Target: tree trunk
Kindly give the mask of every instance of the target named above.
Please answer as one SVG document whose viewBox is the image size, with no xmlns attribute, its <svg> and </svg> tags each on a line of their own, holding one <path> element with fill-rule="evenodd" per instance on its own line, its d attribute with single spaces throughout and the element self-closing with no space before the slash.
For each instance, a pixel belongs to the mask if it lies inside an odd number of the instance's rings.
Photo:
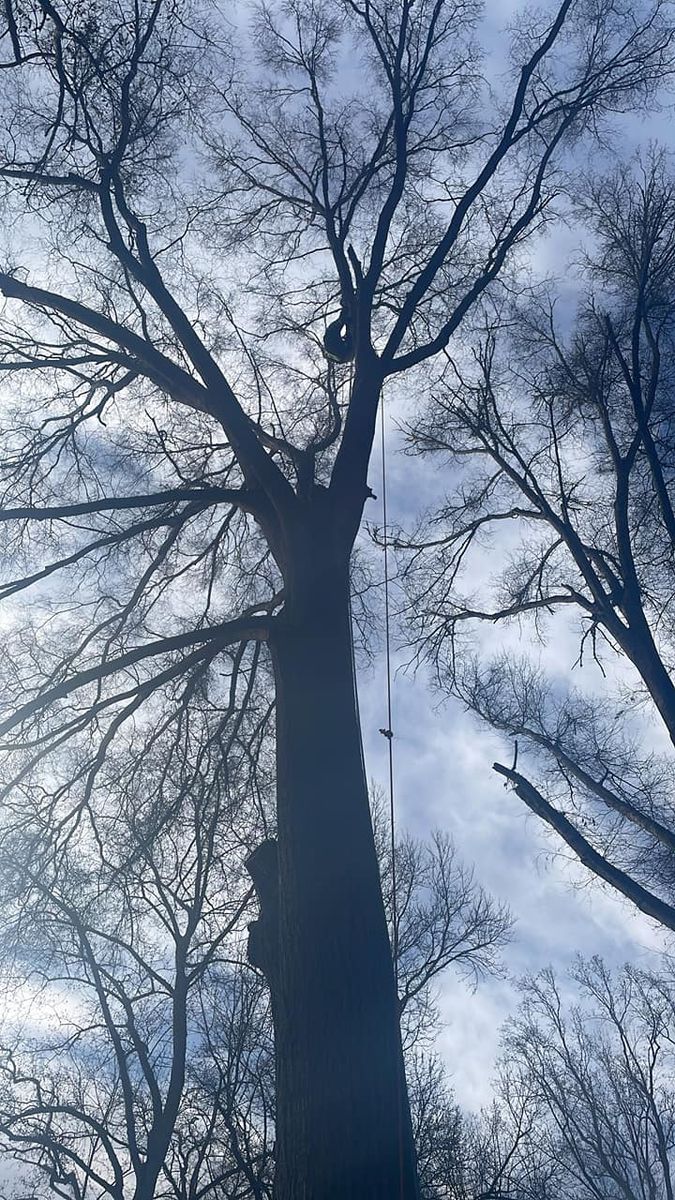
<svg viewBox="0 0 675 1200">
<path fill-rule="evenodd" d="M 261 905 L 261 923 L 269 925 L 254 937 L 255 951 L 271 986 L 275 1025 L 277 1122 L 275 1200 L 416 1200 L 418 1193 L 415 1158 L 400 1039 L 398 1001 L 372 831 L 356 704 L 350 628 L 348 566 L 314 539 L 308 540 L 287 576 L 286 603 L 271 643 L 277 694 L 278 892 L 263 884 L 269 898 L 267 917 Z M 264 962 L 271 939 L 279 948 L 278 960 Z"/>
<path fill-rule="evenodd" d="M 667 729 L 671 741 L 675 746 L 675 687 L 668 671 L 654 643 L 650 629 L 639 629 L 633 639 L 634 648 L 631 657 L 643 680 Z"/>
</svg>

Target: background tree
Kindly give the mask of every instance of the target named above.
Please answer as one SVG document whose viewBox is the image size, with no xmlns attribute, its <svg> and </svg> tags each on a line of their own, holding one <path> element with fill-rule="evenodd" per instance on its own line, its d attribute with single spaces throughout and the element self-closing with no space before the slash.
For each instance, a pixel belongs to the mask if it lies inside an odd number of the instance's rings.
<svg viewBox="0 0 675 1200">
<path fill-rule="evenodd" d="M 449 361 L 445 389 L 409 432 L 412 452 L 445 455 L 455 470 L 451 495 L 433 519 L 433 540 L 408 563 L 409 582 L 422 614 L 419 633 L 441 676 L 483 720 L 515 739 L 521 755 L 537 774 L 534 781 L 513 765 L 494 764 L 532 811 L 549 824 L 590 869 L 671 930 L 675 928 L 672 742 L 675 738 L 673 608 L 675 533 L 675 446 L 672 439 L 675 290 L 675 194 L 668 155 L 657 149 L 606 177 L 592 178 L 577 193 L 576 210 L 587 220 L 593 247 L 580 280 L 585 294 L 572 329 L 549 296 L 538 293 L 518 316 L 513 337 L 501 338 L 491 315 L 472 369 L 465 362 Z M 590 683 L 576 688 L 515 645 L 494 655 L 472 651 L 460 631 L 485 623 L 529 625 L 541 644 L 578 630 L 578 665 L 593 664 Z M 505 547 L 498 566 L 473 593 L 467 591 L 468 567 L 476 548 L 489 542 Z"/>
<path fill-rule="evenodd" d="M 372 804 L 375 844 L 382 878 L 383 896 L 392 945 L 396 947 L 396 970 L 403 1043 L 409 1058 L 433 1043 L 438 1027 L 436 985 L 449 968 L 473 987 L 486 975 L 499 973 L 502 968 L 502 952 L 510 939 L 512 919 L 507 907 L 495 901 L 476 881 L 474 871 L 463 864 L 451 839 L 438 830 L 426 841 L 405 833 L 396 837 L 394 871 L 392 867 L 391 827 L 383 798 L 376 792 Z M 394 877 L 396 881 L 396 904 L 393 893 Z"/>
<path fill-rule="evenodd" d="M 30 789 L 4 813 L 0 845 L 3 993 L 8 998 L 1 1036 L 0 1146 L 67 1200 L 79 1200 L 87 1194 L 143 1200 L 177 1189 L 180 1173 L 174 1182 L 182 1126 L 187 1125 L 202 1159 L 206 1153 L 212 1112 L 203 1109 L 186 1121 L 186 1101 L 194 1092 L 196 1048 L 203 1042 L 203 1026 L 216 976 L 222 1012 L 235 985 L 229 963 L 240 959 L 246 916 L 253 908 L 252 888 L 242 862 L 242 842 L 255 833 L 256 814 L 234 771 L 236 755 L 223 770 L 222 745 L 207 750 L 207 724 L 193 708 L 179 737 L 155 727 L 153 753 L 143 755 L 141 778 L 136 757 L 116 758 L 105 792 L 74 812 L 71 797 Z M 214 1189 L 239 1174 L 232 1155 Z M 192 738 L 200 744 L 196 764 L 190 760 Z M 242 729 L 242 714 L 235 713 L 231 723 Z"/>
<path fill-rule="evenodd" d="M 426 1058 L 417 1063 L 417 1070 L 410 1077 L 422 1196 L 427 1200 L 551 1200 L 555 1197 L 569 1200 L 568 1183 L 549 1139 L 542 1139 L 540 1122 L 536 1121 L 537 1102 L 532 1085 L 518 1077 L 502 1081 L 502 1094 L 489 1107 L 477 1114 L 464 1113 L 454 1101 L 439 1063 L 432 1058 Z"/>
<path fill-rule="evenodd" d="M 547 217 L 555 191 L 551 165 L 573 139 L 651 97 L 672 70 L 673 30 L 669 2 L 565 0 L 515 29 L 512 83 L 494 98 L 481 79 L 475 37 L 479 8 L 462 0 L 404 0 L 393 6 L 299 2 L 242 14 L 230 46 L 217 11 L 183 3 L 104 0 L 85 9 L 67 0 L 7 0 L 2 107 L 8 133 L 1 171 L 11 245 L 4 248 L 2 367 L 12 381 L 0 478 L 7 578 L 2 595 L 31 599 L 31 628 L 16 609 L 5 686 L 8 789 L 35 772 L 44 782 L 55 770 L 66 742 L 94 768 L 117 738 L 131 736 L 159 689 L 174 686 L 174 720 L 199 689 L 222 701 L 219 665 L 226 647 L 238 645 L 249 667 L 266 642 L 275 679 L 278 863 L 273 843 L 251 861 L 262 906 L 254 952 L 270 984 L 276 1034 L 277 1193 L 279 1197 L 415 1197 L 417 1185 L 391 957 L 370 820 L 356 707 L 349 610 L 349 562 L 366 499 L 368 463 L 382 384 L 424 364 L 426 387 L 463 320 L 497 278 L 510 253 Z"/>
<path fill-rule="evenodd" d="M 577 1200 L 605 1200 L 620 1195 L 629 1200 L 666 1200 L 673 1195 L 672 1167 L 675 1160 L 675 1093 L 673 1089 L 673 980 L 629 967 L 613 976 L 599 959 L 579 963 L 572 976 L 579 989 L 577 1004 L 566 1002 L 551 970 L 525 983 L 522 1013 L 512 1024 L 505 1043 L 506 1071 L 512 1087 L 515 1077 L 525 1082 L 532 1095 L 531 1113 L 536 1113 L 537 1139 L 549 1145 L 551 1157 L 560 1161 L 566 1193 Z"/>
<path fill-rule="evenodd" d="M 201 1200 L 215 1194 L 264 1200 L 273 1193 L 275 1154 L 274 1044 L 269 998 L 263 976 L 247 962 L 245 928 L 256 907 L 244 865 L 249 846 L 261 837 L 261 813 L 250 801 L 248 760 L 232 746 L 223 770 L 222 743 L 206 754 L 208 722 L 192 709 L 179 741 L 159 713 L 152 756 L 142 754 L 142 777 L 135 756 L 110 758 L 106 789 L 76 815 L 68 798 L 30 791 L 6 813 L 0 840 L 0 893 L 4 922 L 0 991 L 6 1002 L 0 1033 L 0 1151 L 22 1169 L 14 1188 L 80 1200 L 90 1193 L 114 1198 Z M 433 987 L 450 966 L 473 977 L 500 968 L 499 955 L 510 931 L 510 917 L 475 882 L 440 835 L 426 845 L 407 836 L 399 847 L 399 987 L 412 1080 L 422 1079 L 424 1047 L 436 1029 Z M 254 705 L 231 718 L 242 742 L 258 728 Z M 390 847 L 386 822 L 378 816 L 378 845 Z M 420 1138 L 427 1117 L 419 1095 Z M 394 919 L 390 892 L 386 912 Z"/>
</svg>

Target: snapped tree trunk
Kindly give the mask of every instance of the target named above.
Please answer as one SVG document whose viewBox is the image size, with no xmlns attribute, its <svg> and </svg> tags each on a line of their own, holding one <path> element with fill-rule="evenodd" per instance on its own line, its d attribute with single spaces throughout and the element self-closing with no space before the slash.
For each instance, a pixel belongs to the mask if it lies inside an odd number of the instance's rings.
<svg viewBox="0 0 675 1200">
<path fill-rule="evenodd" d="M 270 984 L 275 1025 L 277 1125 L 275 1195 L 278 1200 L 414 1200 L 418 1195 L 415 1157 L 400 1038 L 398 1001 L 371 823 L 356 703 L 350 628 L 348 564 L 336 562 L 319 539 L 308 539 L 288 575 L 285 606 L 271 642 L 277 693 L 278 890 L 270 886 L 269 868 L 275 857 L 265 850 L 261 863 L 251 863 L 261 902 L 260 927 L 252 930 L 251 948 Z M 276 943 L 278 958 L 269 948 Z"/>
</svg>

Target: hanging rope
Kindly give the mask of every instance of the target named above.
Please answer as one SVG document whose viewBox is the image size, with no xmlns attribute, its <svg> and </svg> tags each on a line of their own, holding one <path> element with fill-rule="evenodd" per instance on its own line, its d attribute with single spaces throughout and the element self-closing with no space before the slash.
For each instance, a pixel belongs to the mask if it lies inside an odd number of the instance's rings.
<svg viewBox="0 0 675 1200">
<path fill-rule="evenodd" d="M 392 904 L 392 950 L 397 990 L 398 995 L 398 924 L 396 867 L 395 790 L 392 715 L 392 681 L 391 658 L 389 553 L 387 493 L 385 422 L 385 412 L 384 397 L 382 397 L 380 408 L 382 502 L 383 529 L 382 536 L 384 567 L 385 660 L 386 686 L 386 705 L 387 723 L 385 728 L 379 729 L 388 742 L 388 771 Z"/>
</svg>

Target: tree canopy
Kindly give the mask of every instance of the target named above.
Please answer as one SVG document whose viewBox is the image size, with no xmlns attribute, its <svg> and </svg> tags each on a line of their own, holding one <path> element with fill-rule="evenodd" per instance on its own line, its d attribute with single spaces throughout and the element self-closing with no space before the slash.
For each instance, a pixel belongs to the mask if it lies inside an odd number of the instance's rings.
<svg viewBox="0 0 675 1200">
<path fill-rule="evenodd" d="M 0 515 L 7 622 L 3 674 L 3 795 L 27 803 L 41 871 L 59 865 L 83 822 L 98 836 L 108 788 L 120 777 L 143 787 L 164 755 L 221 772 L 226 803 L 231 756 L 261 817 L 247 860 L 260 910 L 249 936 L 250 959 L 268 981 L 275 1034 L 275 1187 L 278 1200 L 417 1197 L 419 1191 L 396 986 L 362 754 L 351 632 L 351 555 L 369 496 L 368 467 L 384 383 L 435 397 L 461 332 L 507 285 L 504 271 L 554 212 L 565 155 L 602 135 L 615 116 L 654 103 L 672 75 L 675 28 L 670 0 L 564 0 L 515 21 L 507 75 L 491 86 L 490 58 L 480 56 L 481 8 L 470 0 L 402 0 L 383 6 L 358 0 L 313 0 L 234 9 L 186 0 L 6 0 L 1 111 L 7 132 L 0 162 L 5 225 L 0 272 L 0 368 L 7 387 L 0 422 Z M 274 787 L 274 823 L 264 814 Z"/>
</svg>

